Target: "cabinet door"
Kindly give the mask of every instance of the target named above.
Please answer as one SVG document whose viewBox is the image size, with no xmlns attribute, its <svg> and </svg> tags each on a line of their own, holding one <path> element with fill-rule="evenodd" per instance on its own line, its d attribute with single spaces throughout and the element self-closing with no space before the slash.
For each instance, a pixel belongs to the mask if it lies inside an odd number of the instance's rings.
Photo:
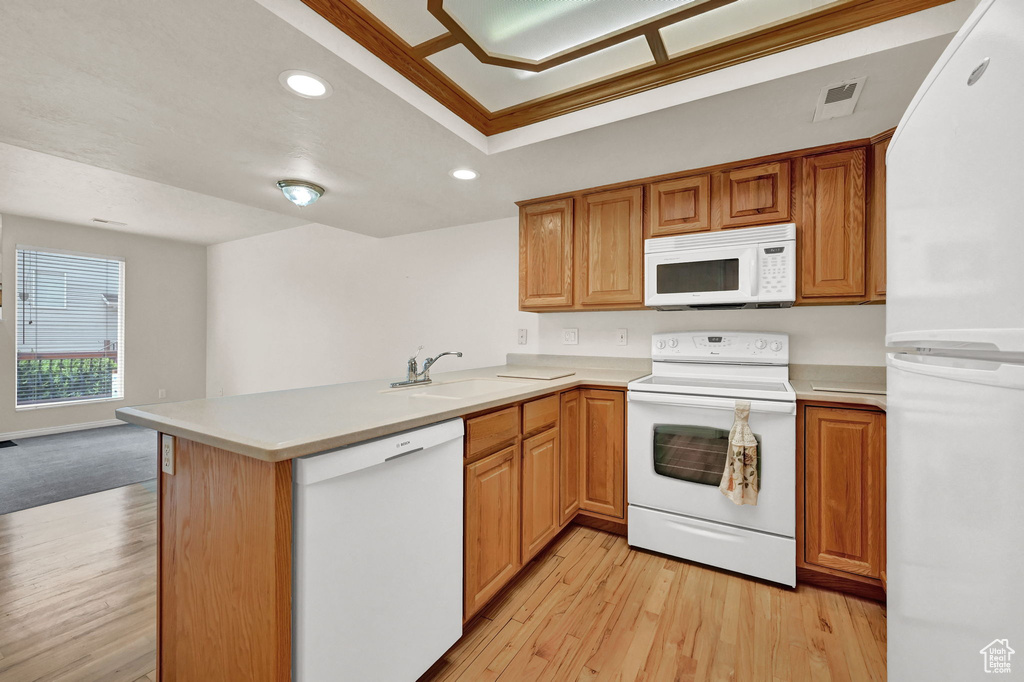
<svg viewBox="0 0 1024 682">
<path fill-rule="evenodd" d="M 592 194 L 582 197 L 577 240 L 577 272 L 578 302 L 582 305 L 617 305 L 632 304 L 643 306 L 643 271 L 642 188 L 636 187 Z"/>
<path fill-rule="evenodd" d="M 807 407 L 805 411 L 805 562 L 873 578 L 880 578 L 884 541 L 884 457 L 885 437 L 884 414 L 863 410 L 817 407 Z"/>
<path fill-rule="evenodd" d="M 561 394 L 561 401 L 559 427 L 560 454 L 559 501 L 559 525 L 564 526 L 570 521 L 579 509 L 580 505 L 581 479 L 580 428 L 580 390 L 574 390 Z"/>
<path fill-rule="evenodd" d="M 616 518 L 623 518 L 625 506 L 624 471 L 624 436 L 625 426 L 624 393 L 617 391 L 589 389 L 581 391 L 581 418 L 580 447 L 583 463 L 583 482 L 580 506 L 582 510 L 593 512 Z"/>
<path fill-rule="evenodd" d="M 721 193 L 718 198 L 721 210 L 721 223 L 724 228 L 739 227 L 789 221 L 791 213 L 791 196 L 790 161 L 787 160 L 721 172 Z"/>
<path fill-rule="evenodd" d="M 514 445 L 466 466 L 465 483 L 465 619 L 470 618 L 515 575 L 520 566 L 520 462 L 518 445 Z"/>
<path fill-rule="evenodd" d="M 531 559 L 557 534 L 560 527 L 559 520 L 559 433 L 557 427 L 523 441 L 522 480 L 522 562 L 525 563 Z"/>
<path fill-rule="evenodd" d="M 872 145 L 870 183 L 871 208 L 869 213 L 868 254 L 868 298 L 873 301 L 884 301 L 886 292 L 886 174 L 885 157 L 891 138 L 887 138 Z"/>
<path fill-rule="evenodd" d="M 573 240 L 573 207 L 571 198 L 525 206 L 520 209 L 520 284 L 520 308 L 568 307 L 573 303 L 572 280 Z"/>
<path fill-rule="evenodd" d="M 711 230 L 710 213 L 710 174 L 704 174 L 695 176 L 654 183 L 648 187 L 648 210 L 649 222 L 647 236 L 654 237 Z"/>
<path fill-rule="evenodd" d="M 850 297 L 863 298 L 866 294 L 865 262 L 865 173 L 866 151 L 862 148 L 810 157 L 803 160 L 803 212 L 799 238 L 800 264 L 800 294 L 803 298 L 820 297 Z"/>
</svg>

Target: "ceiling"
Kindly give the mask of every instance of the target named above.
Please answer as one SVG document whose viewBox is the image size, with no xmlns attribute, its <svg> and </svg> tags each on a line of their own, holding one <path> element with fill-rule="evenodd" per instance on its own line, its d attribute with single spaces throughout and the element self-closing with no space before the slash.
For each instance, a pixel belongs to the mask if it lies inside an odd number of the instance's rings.
<svg viewBox="0 0 1024 682">
<path fill-rule="evenodd" d="M 894 125 L 932 64 L 974 3 L 966 0 L 657 90 L 672 96 L 644 110 L 627 111 L 631 98 L 610 104 L 618 118 L 602 119 L 590 108 L 589 123 L 551 128 L 544 137 L 493 150 L 472 140 L 417 88 L 361 55 L 340 57 L 343 35 L 317 16 L 338 38 L 312 38 L 316 25 L 281 18 L 282 7 L 312 13 L 297 0 L 194 0 L 117 2 L 113 12 L 109 0 L 4 0 L 0 12 L 0 211 L 86 225 L 99 218 L 127 223 L 121 230 L 209 244 L 313 222 L 380 237 L 515 216 L 515 200 L 874 134 Z M 810 119 L 820 87 L 861 75 L 869 78 L 855 115 L 814 125 Z M 278 74 L 289 69 L 311 70 L 331 83 L 335 94 L 323 101 L 298 98 L 279 85 Z M 274 182 L 283 177 L 300 177 L 324 185 L 328 192 L 316 205 L 300 210 L 284 200 Z M 448 172 L 463 165 L 481 172 L 473 182 L 455 181 Z"/>
<path fill-rule="evenodd" d="M 952 0 L 646 0 L 637 3 L 618 0 L 302 0 L 306 4 L 486 136 L 493 135 L 837 35 L 943 4 Z"/>
</svg>

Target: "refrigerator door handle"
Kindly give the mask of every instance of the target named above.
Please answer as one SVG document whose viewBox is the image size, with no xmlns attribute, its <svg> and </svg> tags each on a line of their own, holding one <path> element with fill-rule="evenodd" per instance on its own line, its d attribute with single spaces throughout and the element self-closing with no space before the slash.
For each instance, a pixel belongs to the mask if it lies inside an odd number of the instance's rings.
<svg viewBox="0 0 1024 682">
<path fill-rule="evenodd" d="M 1015 389 L 1024 389 L 1024 365 L 971 359 L 916 355 L 904 353 L 889 353 L 887 357 L 887 363 L 890 367 L 918 374 L 957 381 Z"/>
<path fill-rule="evenodd" d="M 907 348 L 911 347 L 968 351 L 1001 352 L 1024 352 L 1024 328 L 1002 328 L 1000 329 L 957 329 L 923 330 L 887 334 L 885 341 L 888 347 Z"/>
</svg>

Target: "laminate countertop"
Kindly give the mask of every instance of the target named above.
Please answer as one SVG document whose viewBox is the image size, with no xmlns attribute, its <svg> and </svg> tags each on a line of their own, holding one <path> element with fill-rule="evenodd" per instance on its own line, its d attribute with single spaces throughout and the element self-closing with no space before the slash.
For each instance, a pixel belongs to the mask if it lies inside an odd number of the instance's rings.
<svg viewBox="0 0 1024 682">
<path fill-rule="evenodd" d="M 433 374 L 431 387 L 473 379 L 494 379 L 509 386 L 472 397 L 460 398 L 418 396 L 425 386 L 390 390 L 387 379 L 270 392 L 129 407 L 116 410 L 118 419 L 265 461 L 275 462 L 318 453 L 582 385 L 591 385 L 626 389 L 627 383 L 650 373 L 649 362 L 607 362 L 605 367 L 579 367 L 567 359 L 565 370 L 574 374 L 554 380 L 497 378 L 498 374 L 523 369 L 524 363 Z M 535 363 L 550 368 L 550 359 Z M 542 361 L 549 356 L 535 356 Z"/>
<path fill-rule="evenodd" d="M 790 380 L 798 400 L 852 404 L 869 406 L 886 411 L 886 395 L 885 368 L 872 366 L 808 365 L 790 365 Z"/>
</svg>

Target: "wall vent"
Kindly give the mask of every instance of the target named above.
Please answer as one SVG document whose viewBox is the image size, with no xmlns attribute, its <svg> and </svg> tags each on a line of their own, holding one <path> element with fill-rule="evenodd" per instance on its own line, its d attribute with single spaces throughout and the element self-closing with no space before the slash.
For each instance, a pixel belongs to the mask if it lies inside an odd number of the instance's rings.
<svg viewBox="0 0 1024 682">
<path fill-rule="evenodd" d="M 861 77 L 826 86 L 820 91 L 814 116 L 813 121 L 817 122 L 851 115 L 854 111 L 866 81 L 866 77 Z"/>
</svg>

